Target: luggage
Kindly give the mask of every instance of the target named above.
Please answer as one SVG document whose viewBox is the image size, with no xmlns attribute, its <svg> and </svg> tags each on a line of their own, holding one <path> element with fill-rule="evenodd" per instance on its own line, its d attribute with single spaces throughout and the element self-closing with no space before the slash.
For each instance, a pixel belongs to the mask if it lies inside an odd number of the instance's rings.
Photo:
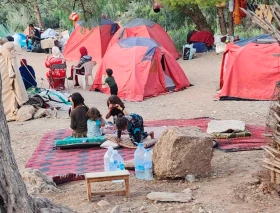
<svg viewBox="0 0 280 213">
<path fill-rule="evenodd" d="M 196 51 L 193 47 L 193 44 L 185 44 L 183 47 L 183 59 L 186 60 L 191 60 L 193 58 L 194 54 Z"/>
</svg>

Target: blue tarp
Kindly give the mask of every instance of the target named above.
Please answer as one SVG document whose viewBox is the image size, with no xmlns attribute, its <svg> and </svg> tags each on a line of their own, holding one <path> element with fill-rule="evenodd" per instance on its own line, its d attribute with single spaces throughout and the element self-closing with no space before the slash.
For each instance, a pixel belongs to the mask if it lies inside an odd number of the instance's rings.
<svg viewBox="0 0 280 213">
<path fill-rule="evenodd" d="M 237 41 L 233 43 L 239 46 L 242 47 L 250 43 L 257 43 L 255 42 L 259 39 L 272 39 L 274 38 L 270 35 L 268 34 L 264 34 L 262 35 L 261 35 L 253 37 L 246 39 L 242 39 L 238 41 Z"/>
<path fill-rule="evenodd" d="M 143 46 L 148 47 L 148 49 L 145 54 L 144 59 L 143 57 L 142 61 L 147 60 L 152 60 L 152 58 L 156 49 L 156 47 L 159 47 L 160 45 L 152 39 L 148 38 L 140 37 L 128 37 L 130 38 L 122 39 L 118 42 L 118 45 L 122 48 L 131 48 L 137 46 Z"/>
</svg>

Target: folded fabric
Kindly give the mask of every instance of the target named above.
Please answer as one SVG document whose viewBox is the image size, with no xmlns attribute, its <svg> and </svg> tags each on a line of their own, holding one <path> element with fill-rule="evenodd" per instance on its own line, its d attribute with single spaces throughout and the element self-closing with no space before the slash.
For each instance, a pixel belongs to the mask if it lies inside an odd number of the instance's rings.
<svg viewBox="0 0 280 213">
<path fill-rule="evenodd" d="M 214 137 L 212 138 L 219 139 L 226 139 L 233 138 L 248 137 L 252 136 L 252 134 L 247 130 L 240 132 L 224 133 L 214 133 L 210 134 Z"/>
<path fill-rule="evenodd" d="M 240 132 L 245 131 L 245 122 L 237 120 L 212 120 L 208 123 L 207 132 L 208 134 L 217 133 L 225 133 Z"/>
</svg>

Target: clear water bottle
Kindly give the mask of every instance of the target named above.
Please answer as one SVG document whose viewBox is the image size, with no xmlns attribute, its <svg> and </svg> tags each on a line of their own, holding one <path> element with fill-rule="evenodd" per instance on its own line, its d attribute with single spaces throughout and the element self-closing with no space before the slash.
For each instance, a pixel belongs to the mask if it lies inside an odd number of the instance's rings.
<svg viewBox="0 0 280 213">
<path fill-rule="evenodd" d="M 142 143 L 139 143 L 137 148 L 134 154 L 134 158 L 135 172 L 136 178 L 141 179 L 145 179 L 144 163 L 144 159 L 145 149 Z"/>
<path fill-rule="evenodd" d="M 153 180 L 153 176 L 152 161 L 152 152 L 151 154 L 150 150 L 146 149 L 144 156 L 144 164 L 145 176 L 145 180 Z"/>
<path fill-rule="evenodd" d="M 112 154 L 113 150 L 113 148 L 111 147 L 109 147 L 104 156 L 104 171 L 106 172 L 110 171 L 110 158 Z"/>
<path fill-rule="evenodd" d="M 125 169 L 124 161 L 120 154 L 119 154 L 117 150 L 113 150 L 112 154 L 110 158 L 110 171 L 114 171 L 123 170 Z"/>
</svg>

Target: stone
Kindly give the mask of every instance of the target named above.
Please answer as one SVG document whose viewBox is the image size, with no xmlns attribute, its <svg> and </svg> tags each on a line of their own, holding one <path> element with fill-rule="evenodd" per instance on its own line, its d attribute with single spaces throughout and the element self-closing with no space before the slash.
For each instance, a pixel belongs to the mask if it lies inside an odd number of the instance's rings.
<svg viewBox="0 0 280 213">
<path fill-rule="evenodd" d="M 143 211 L 146 209 L 144 206 L 143 206 L 138 210 Z"/>
<path fill-rule="evenodd" d="M 196 179 L 194 175 L 186 175 L 185 180 L 188 182 L 192 183 L 196 181 Z"/>
<path fill-rule="evenodd" d="M 113 207 L 110 212 L 111 213 L 122 213 L 121 209 L 119 205 L 118 205 L 114 207 Z"/>
<path fill-rule="evenodd" d="M 105 200 L 102 200 L 98 202 L 97 205 L 97 206 L 101 207 L 110 206 L 110 203 L 109 202 Z"/>
<path fill-rule="evenodd" d="M 161 192 L 152 192 L 147 195 L 147 197 L 148 199 L 157 201 L 168 202 L 179 202 L 186 203 L 191 201 L 192 199 L 192 195 L 188 193 L 179 193 Z"/>
<path fill-rule="evenodd" d="M 211 161 L 213 152 L 212 145 L 212 138 L 207 134 L 197 127 L 188 127 L 182 128 L 172 127 L 168 127 L 163 133 L 156 144 L 154 148 L 153 155 L 153 160 L 154 172 L 156 176 L 160 179 L 170 178 L 173 179 L 180 178 L 184 178 L 188 175 L 193 175 L 203 177 L 208 175 L 211 171 Z"/>
<path fill-rule="evenodd" d="M 50 192 L 60 192 L 60 191 L 56 186 L 56 185 L 51 178 L 47 176 L 38 170 L 36 169 L 32 169 L 28 168 L 23 170 L 22 169 L 21 174 L 23 179 L 25 183 L 29 194 L 49 193 Z"/>
<path fill-rule="evenodd" d="M 20 121 L 21 122 L 26 121 L 32 119 L 36 111 L 36 110 L 33 106 L 29 105 L 25 105 L 21 107 L 18 111 L 16 117 L 16 121 Z"/>
<path fill-rule="evenodd" d="M 34 115 L 34 119 L 36 119 L 44 117 L 50 115 L 49 111 L 48 110 L 43 108 L 39 108 L 35 114 Z"/>
<path fill-rule="evenodd" d="M 227 132 L 230 130 L 240 132 L 245 130 L 245 123 L 244 121 L 236 120 L 212 120 L 208 123 L 207 132 L 209 134 L 216 133 L 220 133 Z"/>
</svg>

